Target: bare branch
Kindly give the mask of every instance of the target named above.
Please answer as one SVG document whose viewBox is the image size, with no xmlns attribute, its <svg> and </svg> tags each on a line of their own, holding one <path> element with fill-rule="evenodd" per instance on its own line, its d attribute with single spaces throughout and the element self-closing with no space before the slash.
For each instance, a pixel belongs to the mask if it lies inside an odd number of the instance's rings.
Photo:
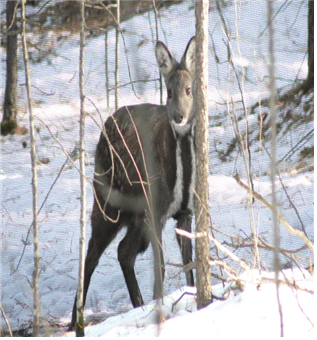
<svg viewBox="0 0 317 340">
<path fill-rule="evenodd" d="M 42 90 L 38 87 L 32 84 L 31 86 L 39 91 L 43 94 L 47 96 L 50 96 L 55 95 L 55 92 L 47 93 Z M 25 85 L 27 84 L 24 83 L 20 84 L 20 86 L 27 86 Z"/>
<path fill-rule="evenodd" d="M 233 253 L 225 247 L 218 241 L 209 234 L 208 235 L 209 239 L 215 244 L 217 248 L 218 248 L 224 253 L 237 263 L 243 268 L 248 271 L 251 272 L 251 268 L 243 261 L 240 259 Z M 200 232 L 193 234 L 181 229 L 175 228 L 177 234 L 184 236 L 190 239 L 195 239 L 206 236 L 206 232 Z"/>
<path fill-rule="evenodd" d="M 277 216 L 278 218 L 284 226 L 290 233 L 299 237 L 303 240 L 312 252 L 314 255 L 314 246 L 302 231 L 295 229 L 288 224 L 282 215 L 278 212 L 277 211 Z M 241 187 L 251 194 L 255 198 L 263 204 L 272 211 L 273 209 L 272 205 L 267 202 L 260 194 L 253 190 L 253 191 L 245 184 L 241 181 L 239 176 L 237 173 L 234 177 L 234 178 Z"/>
<path fill-rule="evenodd" d="M 59 171 L 48 192 L 47 193 L 37 214 L 39 215 L 50 194 L 53 188 L 61 174 L 68 161 L 68 159 L 66 159 L 66 160 Z M 25 241 L 22 253 L 18 262 L 17 266 L 13 272 L 12 271 L 11 275 L 15 273 L 19 267 L 20 264 L 24 254 L 30 232 L 33 225 L 33 220 L 28 230 L 28 232 Z"/>
<path fill-rule="evenodd" d="M 6 30 L 3 31 L 5 32 L 2 32 L 2 35 L 6 35 L 8 32 L 12 27 L 16 18 L 16 14 L 17 8 L 19 4 L 19 2 L 18 0 L 15 6 L 13 15 L 12 20 L 9 26 Z M 19 34 L 21 31 L 22 30 L 19 30 Z M 8 26 L 8 23 L 7 24 Z"/>
<path fill-rule="evenodd" d="M 11 337 L 13 337 L 12 331 L 10 325 L 10 324 L 6 316 L 6 314 L 1 304 L 0 303 L 0 308 L 4 319 L 6 323 L 10 336 Z"/>
<path fill-rule="evenodd" d="M 279 169 L 276 167 L 275 167 L 277 175 L 278 175 L 279 179 L 279 180 L 286 195 L 297 216 L 302 226 L 302 229 L 306 237 L 308 237 L 306 232 L 304 224 L 302 220 L 296 207 L 292 201 L 285 187 L 281 177 Z M 270 158 L 271 160 L 271 156 L 269 152 L 265 146 L 264 144 L 263 146 L 266 152 Z"/>
<path fill-rule="evenodd" d="M 122 31 L 120 25 L 120 24 L 109 8 L 112 6 L 105 6 L 101 1 L 99 2 L 102 7 L 108 11 L 108 12 L 112 17 L 115 23 L 119 33 L 120 33 L 122 38 L 125 51 L 127 51 L 127 48 L 123 32 Z M 135 88 L 134 88 L 132 79 L 130 67 L 128 55 L 129 54 L 125 53 L 127 61 L 128 72 L 134 95 L 139 99 L 141 98 L 136 94 Z M 112 7 L 117 7 L 117 5 L 116 5 Z M 118 84 L 115 85 L 118 87 Z"/>
</svg>

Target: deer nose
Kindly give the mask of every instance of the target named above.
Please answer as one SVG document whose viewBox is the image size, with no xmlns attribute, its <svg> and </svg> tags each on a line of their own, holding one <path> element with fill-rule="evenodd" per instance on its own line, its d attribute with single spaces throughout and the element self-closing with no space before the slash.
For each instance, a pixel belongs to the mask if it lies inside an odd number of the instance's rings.
<svg viewBox="0 0 317 340">
<path fill-rule="evenodd" d="M 174 119 L 175 123 L 179 124 L 182 123 L 183 119 L 183 114 L 179 113 L 177 113 L 174 115 Z"/>
</svg>

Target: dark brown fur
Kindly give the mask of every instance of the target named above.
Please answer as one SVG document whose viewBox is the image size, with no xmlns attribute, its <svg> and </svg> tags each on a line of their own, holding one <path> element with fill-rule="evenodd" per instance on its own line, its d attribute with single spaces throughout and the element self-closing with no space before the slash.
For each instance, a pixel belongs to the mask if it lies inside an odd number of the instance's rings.
<svg viewBox="0 0 317 340">
<path fill-rule="evenodd" d="M 164 76 L 167 88 L 171 92 L 166 106 L 146 104 L 123 107 L 107 119 L 96 149 L 94 187 L 95 197 L 91 219 L 92 231 L 85 263 L 84 288 L 84 304 L 91 277 L 103 252 L 122 228 L 127 226 L 127 233 L 118 246 L 118 257 L 125 279 L 132 303 L 134 307 L 142 305 L 143 301 L 135 275 L 134 266 L 137 255 L 145 251 L 151 241 L 153 247 L 155 275 L 154 298 L 160 298 L 163 293 L 164 265 L 162 250 L 162 230 L 168 218 L 172 217 L 177 220 L 177 228 L 190 231 L 193 211 L 193 189 L 195 173 L 194 138 L 194 106 L 192 92 L 194 69 L 194 39 L 190 40 L 180 64 L 176 62 L 163 43 L 157 42 L 156 56 L 160 70 Z M 189 239 L 177 237 L 185 265 L 192 261 L 192 247 Z M 187 285 L 194 285 L 193 271 L 188 271 L 186 275 Z M 77 309 L 75 300 L 71 324 L 71 328 L 75 325 Z"/>
</svg>

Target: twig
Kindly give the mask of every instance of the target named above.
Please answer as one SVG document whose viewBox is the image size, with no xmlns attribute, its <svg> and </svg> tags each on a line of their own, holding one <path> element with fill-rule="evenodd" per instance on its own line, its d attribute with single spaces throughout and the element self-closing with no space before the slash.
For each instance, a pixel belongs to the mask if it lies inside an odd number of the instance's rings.
<svg viewBox="0 0 317 340">
<path fill-rule="evenodd" d="M 231 58 L 231 63 L 233 67 L 236 77 L 239 89 L 241 95 L 242 103 L 244 111 L 246 124 L 245 139 L 245 149 L 244 147 L 242 148 L 247 172 L 250 185 L 253 189 L 253 183 L 251 175 L 251 154 L 249 146 L 249 138 L 247 110 L 245 101 L 243 87 L 242 89 L 243 83 L 242 86 L 241 86 L 237 71 L 235 67 L 235 65 Z M 230 42 L 228 39 L 227 45 L 231 48 Z M 244 152 L 246 152 L 246 156 L 245 157 Z M 237 118 L 236 114 L 235 112 L 236 120 Z M 231 98 L 232 102 L 233 104 L 233 100 Z M 238 119 L 237 121 L 237 126 L 238 124 Z M 240 142 L 243 144 L 243 141 Z"/>
<path fill-rule="evenodd" d="M 67 157 L 68 159 L 76 169 L 80 174 L 81 172 L 80 170 L 75 163 L 72 158 L 66 150 L 60 141 L 55 137 L 53 133 L 49 127 L 40 117 L 36 116 L 35 116 L 47 129 L 56 142 L 59 144 L 62 150 Z"/>
<path fill-rule="evenodd" d="M 238 279 L 238 273 L 231 267 L 223 261 L 219 260 L 214 260 L 210 263 L 213 264 L 218 265 L 220 267 L 224 269 L 224 270 L 227 274 L 232 280 L 237 281 Z"/>
<path fill-rule="evenodd" d="M 213 227 L 213 223 L 212 222 L 211 217 L 209 214 L 210 224 L 210 231 L 213 238 L 215 238 Z M 216 247 L 216 253 L 218 260 L 220 260 L 220 256 L 218 247 Z M 223 272 L 222 267 L 219 267 L 220 269 L 221 276 L 223 277 Z M 224 287 L 224 283 L 223 281 L 223 285 Z"/>
<path fill-rule="evenodd" d="M 240 259 L 233 253 L 225 247 L 218 241 L 209 234 L 208 235 L 209 239 L 224 253 L 228 256 L 234 261 L 236 262 L 243 268 L 249 272 L 251 272 L 251 268 L 243 261 Z M 179 229 L 175 228 L 176 233 L 177 233 L 182 236 L 188 237 L 190 239 L 195 239 L 201 237 L 205 237 L 206 233 L 205 232 L 201 232 L 193 234 L 184 230 Z"/>
<path fill-rule="evenodd" d="M 282 270 L 282 273 L 286 282 L 288 283 L 288 285 L 291 289 L 293 294 L 294 294 L 299 308 L 303 314 L 313 327 L 314 327 L 314 324 L 308 316 L 304 311 L 300 304 L 298 297 L 298 293 L 297 290 L 301 290 L 301 289 L 297 284 L 294 278 L 293 281 L 294 281 L 293 283 L 289 282 L 289 281 L 286 276 L 284 272 Z M 294 287 L 296 292 L 292 289 L 292 285 Z M 313 294 L 314 294 L 314 291 L 308 291 Z"/>
<path fill-rule="evenodd" d="M 225 241 L 223 243 L 235 249 L 238 249 L 248 247 L 253 247 L 254 245 L 254 243 L 248 240 L 242 239 L 240 239 L 241 243 L 236 243 L 236 244 Z M 306 244 L 301 247 L 297 249 L 293 250 L 289 250 L 282 248 L 280 248 L 281 253 L 289 254 L 293 255 L 298 253 L 306 249 L 308 247 Z M 265 243 L 261 237 L 259 237 L 260 242 L 258 243 L 258 247 L 271 251 L 274 251 L 274 246 L 270 245 Z"/>
<path fill-rule="evenodd" d="M 263 35 L 267 28 L 271 25 L 273 21 L 276 17 L 283 7 L 288 1 L 289 0 L 285 0 L 285 1 L 278 10 L 275 14 L 271 21 L 269 21 L 267 25 L 264 29 L 259 35 L 258 38 L 259 38 Z"/>
<path fill-rule="evenodd" d="M 277 162 L 277 164 L 281 163 L 284 159 L 288 159 L 297 151 L 298 147 L 302 147 L 307 143 L 309 139 L 306 140 L 304 144 L 300 145 L 304 140 L 305 139 L 310 135 L 314 133 L 314 129 L 310 130 L 294 147 L 288 152 L 287 153 L 282 159 Z"/>
<path fill-rule="evenodd" d="M 174 308 L 181 299 L 186 295 L 196 296 L 196 293 L 186 292 L 185 292 L 172 304 L 172 308 L 171 310 L 172 314 L 174 312 Z"/>
<path fill-rule="evenodd" d="M 314 255 L 314 246 L 302 231 L 295 229 L 288 224 L 282 215 L 278 212 L 277 211 L 277 216 L 286 229 L 288 231 L 292 234 L 297 236 L 301 238 L 306 244 L 312 252 Z M 250 188 L 240 180 L 240 178 L 238 174 L 237 173 L 234 177 L 234 178 L 240 186 L 248 192 L 251 193 L 254 198 L 255 198 L 263 204 L 272 211 L 273 209 L 272 205 L 267 202 L 260 194 L 253 190 L 250 190 Z"/>
<path fill-rule="evenodd" d="M 94 2 L 93 4 L 85 3 L 85 7 L 92 8 L 100 10 L 107 10 L 109 14 L 110 11 L 108 10 L 111 8 L 117 8 L 117 4 L 104 5 L 100 0 L 99 3 L 103 6 L 101 7 L 94 5 L 99 2 Z"/>
<path fill-rule="evenodd" d="M 231 35 L 226 23 L 225 19 L 221 10 L 219 3 L 219 1 L 216 1 L 216 6 L 220 17 L 224 28 L 225 35 L 226 35 L 228 40 L 230 39 L 230 35 Z M 232 60 L 232 55 L 229 47 L 227 44 L 227 58 L 229 62 Z"/>
<path fill-rule="evenodd" d="M 293 203 L 290 197 L 289 196 L 287 191 L 282 180 L 279 169 L 278 170 L 277 165 L 275 168 L 280 182 L 285 193 L 289 201 L 289 202 L 295 211 L 296 214 L 301 224 L 302 228 L 303 231 L 306 236 L 307 238 L 308 236 L 306 232 L 304 224 L 302 220 L 296 207 Z M 271 155 L 263 143 L 263 146 L 266 152 L 270 159 L 271 159 Z"/>
<path fill-rule="evenodd" d="M 6 316 L 6 314 L 1 304 L 0 303 L 0 308 L 4 319 L 6 323 L 10 336 L 11 337 L 13 337 L 12 331 L 8 320 Z"/>
<path fill-rule="evenodd" d="M 101 6 L 109 12 L 117 26 L 120 33 L 121 34 L 125 50 L 126 52 L 127 50 L 127 48 L 123 32 L 122 31 L 120 25 L 113 14 L 109 9 L 110 6 L 105 6 L 100 0 L 100 5 L 103 5 Z M 132 87 L 133 92 L 136 97 L 136 98 L 140 99 L 140 98 L 137 94 L 133 85 L 131 73 L 129 60 L 128 55 L 129 54 L 125 53 L 127 61 L 128 72 Z M 116 7 L 115 5 L 114 7 Z"/>
<path fill-rule="evenodd" d="M 181 264 L 177 264 L 168 262 L 165 264 L 168 265 L 179 268 L 183 268 L 181 269 L 185 272 L 187 272 L 193 269 L 196 269 L 196 265 L 195 262 L 191 262 L 185 265 Z"/>
<path fill-rule="evenodd" d="M 248 178 L 249 186 L 254 190 L 254 186 L 251 174 L 251 157 L 249 137 L 249 132 L 248 113 L 245 102 L 245 95 L 244 91 L 245 75 L 244 68 L 245 67 L 241 66 L 241 73 L 242 71 L 241 80 L 241 90 L 242 88 L 241 97 L 244 109 L 245 123 L 245 146 L 247 162 L 245 163 Z M 260 255 L 258 249 L 258 235 L 255 226 L 253 207 L 254 199 L 251 194 L 249 197 L 249 213 L 251 229 L 253 234 L 254 240 L 254 244 L 255 262 L 258 266 L 259 272 L 261 272 Z M 240 41 L 239 32 L 239 28 L 238 23 L 240 19 L 241 7 L 241 0 L 239 2 L 240 6 L 238 11 L 237 1 L 235 1 L 235 18 L 236 32 L 237 46 L 239 58 L 241 58 Z M 234 66 L 232 59 L 231 62 Z M 235 69 L 236 77 L 237 73 Z"/>
<path fill-rule="evenodd" d="M 231 238 L 232 242 L 230 243 L 226 241 L 223 241 L 222 244 L 237 250 L 241 248 L 254 247 L 254 243 L 251 241 L 251 237 L 246 236 L 246 238 L 242 238 L 231 235 L 217 229 L 214 229 L 218 232 L 227 237 Z M 289 250 L 282 248 L 280 248 L 280 252 L 286 257 L 288 258 L 295 263 L 298 268 L 301 268 L 295 259 L 295 258 L 299 258 L 300 260 L 309 262 L 309 260 L 301 258 L 297 255 L 296 254 L 304 250 L 309 247 L 305 243 L 303 246 L 297 249 L 293 250 Z M 258 247 L 264 249 L 268 251 L 274 251 L 274 246 L 268 244 L 261 238 L 263 237 L 259 237 L 259 240 Z"/>
<path fill-rule="evenodd" d="M 67 158 L 65 162 L 62 166 L 59 172 L 51 186 L 45 198 L 44 199 L 42 204 L 38 212 L 38 216 L 39 215 L 43 207 L 51 192 L 58 179 L 62 172 L 68 161 L 68 159 Z M 28 240 L 29 234 L 33 225 L 33 220 L 29 228 L 24 245 L 23 250 L 16 268 L 11 274 L 11 275 L 15 273 L 18 269 L 21 261 L 23 257 L 27 243 L 26 241 Z"/>
<path fill-rule="evenodd" d="M 2 35 L 6 34 L 12 27 L 14 23 L 16 17 L 16 13 L 18 5 L 19 5 L 19 1 L 18 0 L 15 6 L 14 11 L 12 18 L 12 20 L 8 28 L 2 32 Z M 8 23 L 7 24 L 8 26 Z"/>
<path fill-rule="evenodd" d="M 47 93 L 46 92 L 42 90 L 38 87 L 32 84 L 31 86 L 39 91 L 43 94 L 47 96 L 50 96 L 55 95 L 55 92 Z M 24 83 L 20 84 L 20 86 L 27 86 L 25 85 L 27 84 Z"/>
<path fill-rule="evenodd" d="M 152 79 L 148 80 L 147 79 L 139 80 L 134 80 L 127 83 L 122 84 L 117 86 L 117 88 L 119 88 L 123 87 L 137 83 L 142 83 L 155 82 L 159 80 L 159 78 L 154 78 L 156 79 Z M 113 91 L 116 87 L 114 85 L 113 87 L 109 89 L 109 91 Z"/>
<path fill-rule="evenodd" d="M 123 143 L 123 144 L 127 151 L 129 155 L 137 173 L 138 177 L 139 177 L 141 186 L 144 193 L 148 208 L 149 208 L 151 216 L 153 216 L 153 212 L 151 202 L 150 204 L 150 199 L 147 194 L 146 187 L 145 189 L 145 184 L 140 171 L 136 163 L 135 159 L 130 150 L 129 146 L 128 146 L 124 137 L 113 115 L 111 117 Z M 138 140 L 139 139 L 137 131 L 135 127 L 135 131 L 137 135 Z M 133 116 L 130 116 L 133 124 L 135 126 L 132 117 Z M 143 155 L 143 149 L 141 143 L 140 145 Z M 126 107 L 127 110 L 130 115 L 130 113 L 128 107 Z M 146 173 L 147 178 L 149 177 L 146 169 Z M 146 182 L 149 186 L 150 188 L 150 182 Z M 144 162 L 145 170 L 146 168 L 145 160 Z M 144 155 L 142 158 L 144 159 Z"/>
<path fill-rule="evenodd" d="M 52 1 L 53 0 L 49 0 L 47 1 L 42 5 L 38 11 L 32 14 L 27 16 L 27 19 L 31 18 L 39 14 L 46 5 Z"/>
<path fill-rule="evenodd" d="M 284 279 L 286 280 L 280 280 L 280 284 L 285 285 L 289 287 L 293 287 L 297 289 L 298 290 L 306 292 L 312 294 L 314 294 L 314 290 L 303 287 L 299 286 L 295 281 L 295 280 L 292 282 L 288 281 L 290 280 L 286 278 Z M 261 278 L 261 283 L 275 283 L 275 281 L 273 278 L 269 278 L 263 277 L 265 278 Z M 284 276 L 285 277 L 285 275 L 283 271 L 281 271 Z"/>
</svg>

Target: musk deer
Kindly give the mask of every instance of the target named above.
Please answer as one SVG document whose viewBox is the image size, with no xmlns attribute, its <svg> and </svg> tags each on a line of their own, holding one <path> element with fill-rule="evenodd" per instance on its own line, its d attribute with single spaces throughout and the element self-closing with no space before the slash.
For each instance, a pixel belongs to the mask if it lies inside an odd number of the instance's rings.
<svg viewBox="0 0 317 340">
<path fill-rule="evenodd" d="M 195 58 L 195 36 L 188 43 L 181 61 L 177 62 L 162 42 L 157 41 L 155 53 L 160 72 L 164 77 L 167 89 L 167 102 L 165 106 L 146 104 L 122 107 L 106 120 L 97 146 L 95 158 L 94 201 L 91 219 L 92 231 L 85 263 L 84 288 L 84 303 L 91 278 L 101 255 L 122 227 L 127 226 L 127 233 L 118 246 L 118 257 L 133 306 L 137 307 L 143 304 L 142 298 L 136 278 L 134 268 L 136 256 L 146 250 L 151 241 L 154 255 L 154 299 L 161 297 L 163 293 L 164 268 L 161 242 L 162 230 L 167 220 L 172 217 L 177 221 L 177 227 L 190 232 L 194 204 L 193 189 L 195 185 L 194 117 L 195 105 L 193 96 L 194 92 Z M 192 261 L 192 245 L 189 239 L 177 236 L 184 266 Z M 187 285 L 194 286 L 193 272 L 189 270 L 186 274 Z M 70 329 L 75 325 L 77 309 L 75 301 Z"/>
</svg>

